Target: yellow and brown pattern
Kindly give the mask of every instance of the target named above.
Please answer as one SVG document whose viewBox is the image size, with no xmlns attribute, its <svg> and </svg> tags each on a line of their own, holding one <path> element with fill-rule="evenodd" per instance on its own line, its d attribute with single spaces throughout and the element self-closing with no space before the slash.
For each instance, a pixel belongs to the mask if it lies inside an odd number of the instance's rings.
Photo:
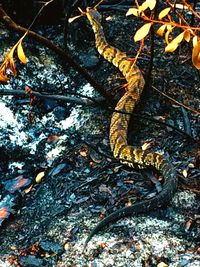
<svg viewBox="0 0 200 267">
<path fill-rule="evenodd" d="M 101 23 L 101 14 L 95 9 L 87 8 L 86 15 L 91 25 L 95 35 L 96 43 L 96 47 L 99 53 L 107 60 L 117 67 L 123 74 L 127 81 L 127 86 L 125 94 L 122 97 L 117 104 L 115 110 L 120 112 L 114 112 L 111 119 L 110 130 L 110 143 L 111 149 L 115 158 L 119 159 L 122 163 L 132 167 L 136 165 L 141 166 L 150 166 L 160 172 L 164 177 L 164 182 L 162 191 L 153 198 L 139 202 L 131 206 L 120 209 L 112 213 L 104 219 L 92 230 L 85 243 L 85 247 L 92 237 L 95 234 L 105 226 L 110 223 L 124 217 L 136 214 L 147 212 L 158 208 L 169 202 L 177 188 L 177 176 L 173 166 L 163 155 L 138 148 L 128 145 L 127 141 L 128 127 L 131 114 L 133 111 L 140 98 L 145 82 L 141 72 L 137 66 L 127 56 L 125 52 L 122 52 L 118 49 L 109 45 L 106 41 Z"/>
</svg>

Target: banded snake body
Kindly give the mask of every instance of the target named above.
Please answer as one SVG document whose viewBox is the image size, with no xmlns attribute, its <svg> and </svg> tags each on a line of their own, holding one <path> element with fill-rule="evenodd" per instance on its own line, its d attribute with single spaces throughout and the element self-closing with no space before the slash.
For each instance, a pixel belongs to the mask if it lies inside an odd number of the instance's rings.
<svg viewBox="0 0 200 267">
<path fill-rule="evenodd" d="M 164 181 L 162 191 L 158 193 L 155 197 L 135 203 L 131 206 L 122 208 L 117 210 L 106 217 L 96 225 L 90 233 L 86 240 L 84 248 L 85 248 L 90 240 L 97 232 L 110 223 L 125 217 L 142 213 L 145 213 L 157 209 L 170 201 L 177 189 L 177 184 L 178 184 L 176 171 L 170 161 L 160 154 L 156 152 L 152 152 L 128 145 L 127 138 L 128 132 L 128 128 L 130 117 L 133 112 L 136 105 L 139 101 L 145 82 L 141 72 L 134 62 L 129 59 L 125 53 L 107 43 L 101 24 L 101 15 L 96 9 L 87 7 L 86 14 L 95 35 L 96 47 L 100 55 L 101 55 L 115 66 L 121 71 L 127 82 L 126 92 L 117 103 L 115 110 L 120 112 L 114 112 L 111 119 L 110 130 L 109 136 L 111 149 L 115 158 L 119 159 L 124 164 L 133 167 L 136 165 L 147 167 L 152 167 L 164 176 Z"/>
</svg>

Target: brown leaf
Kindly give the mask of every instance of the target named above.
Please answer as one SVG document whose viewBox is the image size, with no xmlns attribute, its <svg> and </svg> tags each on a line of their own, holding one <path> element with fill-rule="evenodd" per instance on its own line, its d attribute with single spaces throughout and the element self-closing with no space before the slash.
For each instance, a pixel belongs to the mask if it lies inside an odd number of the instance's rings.
<svg viewBox="0 0 200 267">
<path fill-rule="evenodd" d="M 2 221 L 7 218 L 8 218 L 8 217 L 10 214 L 9 209 L 8 211 L 7 207 L 3 207 L 1 208 L 0 209 L 0 221 Z"/>
<path fill-rule="evenodd" d="M 59 140 L 60 136 L 56 135 L 50 135 L 49 137 L 48 135 L 47 142 L 49 143 Z"/>
<path fill-rule="evenodd" d="M 139 28 L 135 34 L 134 39 L 135 42 L 139 41 L 146 37 L 148 34 L 152 24 L 151 22 L 149 23 L 144 24 L 141 28 Z"/>
<path fill-rule="evenodd" d="M 191 38 L 191 31 L 190 30 L 186 30 L 185 32 L 184 30 L 184 40 L 187 42 L 189 42 Z"/>
<path fill-rule="evenodd" d="M 79 152 L 82 157 L 87 157 L 89 153 L 88 147 L 84 146 L 82 147 L 81 148 Z"/>
<path fill-rule="evenodd" d="M 8 84 L 7 83 L 9 79 L 5 73 L 1 70 L 0 71 L 0 83 L 4 84 Z"/>
</svg>

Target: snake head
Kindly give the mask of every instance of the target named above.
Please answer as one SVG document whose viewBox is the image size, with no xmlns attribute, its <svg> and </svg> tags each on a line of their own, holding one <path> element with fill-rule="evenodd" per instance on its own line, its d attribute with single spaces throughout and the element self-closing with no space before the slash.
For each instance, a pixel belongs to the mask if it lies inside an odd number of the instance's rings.
<svg viewBox="0 0 200 267">
<path fill-rule="evenodd" d="M 95 22 L 93 21 L 97 22 L 100 22 L 101 20 L 101 15 L 95 8 L 87 7 L 86 12 L 87 18 L 88 18 L 90 22 Z"/>
</svg>

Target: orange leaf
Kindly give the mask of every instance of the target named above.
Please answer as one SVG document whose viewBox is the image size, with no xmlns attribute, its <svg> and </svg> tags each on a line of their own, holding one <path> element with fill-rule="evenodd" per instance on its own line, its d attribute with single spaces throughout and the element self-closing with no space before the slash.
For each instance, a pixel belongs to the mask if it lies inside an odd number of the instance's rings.
<svg viewBox="0 0 200 267">
<path fill-rule="evenodd" d="M 193 47 L 197 45 L 198 41 L 198 37 L 195 35 L 192 40 L 193 42 Z"/>
<path fill-rule="evenodd" d="M 21 40 L 18 45 L 17 48 L 17 54 L 20 61 L 25 64 L 27 63 L 27 59 L 24 53 L 22 45 L 22 40 Z"/>
<path fill-rule="evenodd" d="M 7 208 L 5 207 L 1 207 L 0 210 L 0 220 L 5 220 L 3 219 L 8 218 L 9 214 L 10 214 Z"/>
<path fill-rule="evenodd" d="M 14 60 L 15 59 L 11 58 L 9 60 L 9 67 L 15 77 L 17 74 L 17 72 L 15 66 Z"/>
<path fill-rule="evenodd" d="M 161 20 L 163 18 L 168 14 L 171 9 L 170 7 L 163 9 L 159 14 L 158 18 Z"/>
<path fill-rule="evenodd" d="M 184 30 L 184 37 L 185 41 L 189 42 L 191 38 L 191 34 L 190 30 L 186 30 L 185 32 Z"/>
<path fill-rule="evenodd" d="M 137 16 L 139 16 L 139 12 L 140 13 L 138 9 L 136 8 L 129 8 L 126 14 L 126 16 L 132 15 Z"/>
<path fill-rule="evenodd" d="M 163 36 L 165 30 L 167 26 L 168 25 L 163 24 L 165 25 L 163 25 L 160 27 L 159 28 L 156 32 L 159 36 Z"/>
<path fill-rule="evenodd" d="M 193 46 L 192 55 L 192 61 L 194 66 L 198 69 L 200 69 L 200 43 L 199 39 L 196 43 L 194 40 L 193 44 L 194 48 Z"/>
<path fill-rule="evenodd" d="M 7 83 L 9 79 L 5 73 L 3 73 L 2 69 L 0 72 L 0 83 L 4 84 L 8 84 Z"/>
<path fill-rule="evenodd" d="M 168 44 L 165 48 L 165 52 L 174 52 L 182 41 L 184 36 L 184 32 L 181 33 Z"/>
<path fill-rule="evenodd" d="M 151 27 L 152 23 L 151 22 L 149 23 L 144 24 L 141 28 L 138 29 L 134 36 L 134 41 L 136 42 L 141 40 L 148 35 L 149 31 Z"/>
</svg>

